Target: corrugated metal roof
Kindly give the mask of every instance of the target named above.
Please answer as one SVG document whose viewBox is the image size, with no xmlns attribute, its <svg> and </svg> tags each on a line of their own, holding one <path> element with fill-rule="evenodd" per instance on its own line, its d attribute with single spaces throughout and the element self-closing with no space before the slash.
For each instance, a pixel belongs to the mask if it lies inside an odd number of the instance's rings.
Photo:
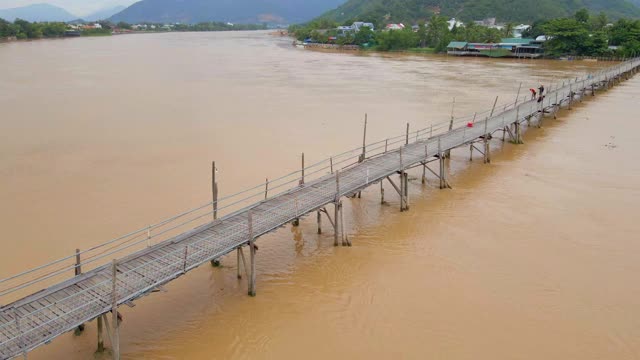
<svg viewBox="0 0 640 360">
<path fill-rule="evenodd" d="M 453 41 L 455 42 L 450 42 L 448 46 L 446 47 L 449 48 L 461 49 L 464 48 L 467 44 L 467 42 L 459 42 Z"/>
<path fill-rule="evenodd" d="M 536 41 L 534 39 L 524 38 L 503 38 L 505 39 L 501 39 L 501 43 L 506 44 L 529 44 L 534 41 Z"/>
</svg>

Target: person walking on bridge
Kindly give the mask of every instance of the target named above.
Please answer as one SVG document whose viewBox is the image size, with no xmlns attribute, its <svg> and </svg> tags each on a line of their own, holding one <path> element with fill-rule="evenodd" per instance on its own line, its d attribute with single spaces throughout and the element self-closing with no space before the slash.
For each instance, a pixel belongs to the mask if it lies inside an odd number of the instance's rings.
<svg viewBox="0 0 640 360">
<path fill-rule="evenodd" d="M 538 89 L 539 91 L 539 95 L 542 96 L 545 90 L 544 85 L 543 87 L 542 83 Z"/>
<path fill-rule="evenodd" d="M 534 100 L 536 97 L 537 93 L 535 89 L 531 88 L 530 87 L 531 96 L 531 100 Z"/>
</svg>

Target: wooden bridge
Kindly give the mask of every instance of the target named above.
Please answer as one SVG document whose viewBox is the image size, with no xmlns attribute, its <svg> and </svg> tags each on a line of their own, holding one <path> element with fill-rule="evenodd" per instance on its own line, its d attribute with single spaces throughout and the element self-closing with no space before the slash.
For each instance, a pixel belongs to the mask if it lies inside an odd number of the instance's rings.
<svg viewBox="0 0 640 360">
<path fill-rule="evenodd" d="M 158 223 L 22 273 L 0 280 L 0 300 L 8 303 L 0 308 L 0 360 L 21 356 L 65 333 L 97 318 L 99 351 L 104 349 L 103 328 L 111 342 L 113 358 L 119 359 L 119 305 L 130 305 L 138 298 L 160 289 L 162 285 L 205 263 L 215 264 L 220 257 L 236 250 L 239 276 L 248 275 L 248 294 L 256 294 L 255 239 L 316 211 L 319 233 L 324 213 L 333 230 L 334 244 L 351 245 L 342 230 L 343 221 L 341 199 L 358 194 L 363 189 L 388 179 L 400 196 L 400 211 L 407 210 L 409 206 L 407 169 L 421 167 L 423 183 L 428 170 L 438 178 L 440 188 L 449 187 L 445 164 L 450 150 L 461 147 L 469 147 L 472 157 L 474 150 L 482 154 L 485 162 L 490 162 L 490 145 L 495 132 L 515 143 L 522 143 L 521 128 L 534 122 L 539 125 L 546 116 L 553 116 L 562 107 L 571 107 L 572 103 L 630 77 L 638 71 L 640 60 L 633 59 L 595 73 L 556 84 L 547 93 L 542 102 L 518 95 L 510 103 L 498 105 L 498 98 L 491 110 L 412 132 L 407 129 L 405 134 L 360 147 L 307 167 L 303 163 L 301 170 L 224 198 L 219 198 L 213 165 L 213 201 Z M 399 173 L 398 185 L 390 177 Z M 439 164 L 435 170 L 430 168 L 432 162 Z M 325 207 L 332 203 L 331 214 Z M 248 248 L 248 261 L 243 251 Z M 384 190 L 381 186 L 381 193 L 384 202 Z"/>
</svg>

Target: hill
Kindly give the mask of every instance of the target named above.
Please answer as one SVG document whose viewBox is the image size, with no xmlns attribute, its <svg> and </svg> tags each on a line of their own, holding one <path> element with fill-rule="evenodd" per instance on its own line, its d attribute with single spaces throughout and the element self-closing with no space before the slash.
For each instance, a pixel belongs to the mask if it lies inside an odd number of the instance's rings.
<svg viewBox="0 0 640 360">
<path fill-rule="evenodd" d="M 344 2 L 344 0 L 141 0 L 109 19 L 115 22 L 123 21 L 131 23 L 143 22 L 182 23 L 193 23 L 215 21 L 238 23 L 293 23 L 307 21 L 330 9 L 334 8 Z"/>
<path fill-rule="evenodd" d="M 0 9 L 0 18 L 10 21 L 13 21 L 17 18 L 29 21 L 30 22 L 63 21 L 63 22 L 75 20 L 78 17 L 59 7 L 47 4 L 34 4 L 29 6 L 7 9 Z"/>
<path fill-rule="evenodd" d="M 109 18 L 127 8 L 125 7 L 127 6 L 114 6 L 116 7 L 107 8 L 97 11 L 85 16 L 82 18 L 88 21 L 93 21 L 109 19 Z"/>
<path fill-rule="evenodd" d="M 339 7 L 324 14 L 321 18 L 342 22 L 355 19 L 377 22 L 403 22 L 412 23 L 419 20 L 426 20 L 435 14 L 462 19 L 468 21 L 494 17 L 501 22 L 532 22 L 536 20 L 569 16 L 582 8 L 586 8 L 593 12 L 603 11 L 612 18 L 629 17 L 640 17 L 640 8 L 626 0 L 479 0 L 350 0 Z"/>
</svg>

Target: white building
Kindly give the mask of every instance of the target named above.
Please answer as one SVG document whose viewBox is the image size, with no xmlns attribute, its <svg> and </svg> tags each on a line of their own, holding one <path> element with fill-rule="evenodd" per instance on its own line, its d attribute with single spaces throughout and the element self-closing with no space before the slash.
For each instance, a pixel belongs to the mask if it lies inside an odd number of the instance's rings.
<svg viewBox="0 0 640 360">
<path fill-rule="evenodd" d="M 513 36 L 516 38 L 521 38 L 523 37 L 523 33 L 531 28 L 531 26 L 529 25 L 521 24 L 519 25 L 514 27 L 513 30 Z"/>
<path fill-rule="evenodd" d="M 448 23 L 448 27 L 450 31 L 455 27 L 457 28 L 462 26 L 465 24 L 462 22 L 458 21 L 454 18 L 452 18 L 446 23 Z"/>
</svg>

